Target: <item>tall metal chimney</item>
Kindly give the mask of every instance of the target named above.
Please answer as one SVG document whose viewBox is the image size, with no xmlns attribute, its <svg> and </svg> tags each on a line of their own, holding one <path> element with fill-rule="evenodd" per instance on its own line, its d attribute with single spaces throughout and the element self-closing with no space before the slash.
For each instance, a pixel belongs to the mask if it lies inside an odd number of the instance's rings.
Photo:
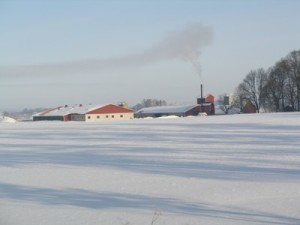
<svg viewBox="0 0 300 225">
<path fill-rule="evenodd" d="M 203 98 L 203 86 L 204 85 L 200 84 L 200 88 L 201 94 L 200 98 L 197 98 L 197 104 L 201 104 L 201 106 L 204 102 L 205 104 L 205 98 Z"/>
<path fill-rule="evenodd" d="M 203 86 L 204 85 L 200 84 L 201 95 L 201 99 L 203 99 Z"/>
</svg>

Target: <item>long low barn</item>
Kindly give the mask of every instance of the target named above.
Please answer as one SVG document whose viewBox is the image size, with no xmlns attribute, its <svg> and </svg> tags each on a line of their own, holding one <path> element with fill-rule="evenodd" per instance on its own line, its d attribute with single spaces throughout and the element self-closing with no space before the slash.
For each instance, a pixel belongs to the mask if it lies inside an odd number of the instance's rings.
<svg viewBox="0 0 300 225">
<path fill-rule="evenodd" d="M 135 117 L 138 118 L 153 117 L 170 116 L 172 115 L 182 117 L 191 116 L 195 116 L 199 114 L 201 108 L 202 107 L 198 104 L 194 105 L 178 106 L 163 106 L 144 108 L 139 110 L 135 113 Z"/>
<path fill-rule="evenodd" d="M 38 113 L 33 116 L 33 121 L 49 121 L 53 120 L 64 121 L 84 121 L 91 122 L 95 121 L 118 120 L 128 120 L 134 118 L 134 111 L 123 107 L 111 104 L 101 105 L 86 105 L 78 104 L 80 105 L 70 106 L 67 105 L 48 110 L 48 111 Z"/>
</svg>

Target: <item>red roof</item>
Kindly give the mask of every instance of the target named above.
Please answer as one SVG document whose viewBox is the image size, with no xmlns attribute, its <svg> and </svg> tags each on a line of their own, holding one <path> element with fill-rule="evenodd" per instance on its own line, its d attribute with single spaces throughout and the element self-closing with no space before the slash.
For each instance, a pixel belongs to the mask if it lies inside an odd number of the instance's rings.
<svg viewBox="0 0 300 225">
<path fill-rule="evenodd" d="M 214 103 L 214 96 L 210 94 L 208 95 L 207 95 L 205 99 L 206 99 L 206 102 L 213 103 Z"/>
<path fill-rule="evenodd" d="M 104 114 L 121 113 L 131 113 L 134 111 L 129 109 L 128 109 L 118 106 L 111 104 L 107 105 L 106 105 L 102 107 L 95 109 L 92 110 L 87 112 L 86 114 Z"/>
</svg>

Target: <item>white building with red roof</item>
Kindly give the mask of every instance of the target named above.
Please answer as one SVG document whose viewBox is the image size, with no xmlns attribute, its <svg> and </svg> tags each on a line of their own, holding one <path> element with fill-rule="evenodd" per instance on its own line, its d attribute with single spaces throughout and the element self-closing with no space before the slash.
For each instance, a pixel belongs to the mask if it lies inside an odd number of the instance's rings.
<svg viewBox="0 0 300 225">
<path fill-rule="evenodd" d="M 101 105 L 87 105 L 77 104 L 79 105 L 69 106 L 67 105 L 58 107 L 42 112 L 33 115 L 33 121 L 51 121 L 55 120 L 60 121 L 82 121 L 93 122 L 97 121 L 118 120 L 128 120 L 134 118 L 134 114 L 133 110 L 116 105 L 111 104 Z"/>
</svg>

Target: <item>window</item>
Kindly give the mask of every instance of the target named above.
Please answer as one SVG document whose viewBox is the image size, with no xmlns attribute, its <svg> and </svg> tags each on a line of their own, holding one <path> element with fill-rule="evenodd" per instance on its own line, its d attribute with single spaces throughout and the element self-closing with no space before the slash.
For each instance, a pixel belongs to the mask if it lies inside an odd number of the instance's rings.
<svg viewBox="0 0 300 225">
<path fill-rule="evenodd" d="M 106 119 L 107 118 L 110 116 L 106 115 Z"/>
<path fill-rule="evenodd" d="M 112 115 L 112 118 L 114 118 L 114 115 Z"/>
<path fill-rule="evenodd" d="M 101 118 L 99 117 L 101 116 L 97 116 L 97 119 Z"/>
<path fill-rule="evenodd" d="M 88 119 L 91 119 L 91 116 L 88 116 Z"/>
<path fill-rule="evenodd" d="M 120 115 L 121 118 L 123 118 L 123 115 Z"/>
</svg>

